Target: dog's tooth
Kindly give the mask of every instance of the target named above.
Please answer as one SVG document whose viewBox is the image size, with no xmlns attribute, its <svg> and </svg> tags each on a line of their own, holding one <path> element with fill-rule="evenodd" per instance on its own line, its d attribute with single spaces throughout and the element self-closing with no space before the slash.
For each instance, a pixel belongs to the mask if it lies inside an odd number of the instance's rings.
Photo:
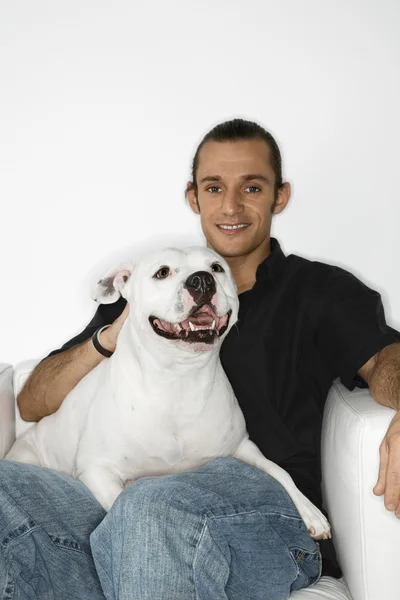
<svg viewBox="0 0 400 600">
<path fill-rule="evenodd" d="M 193 323 L 189 321 L 189 324 L 191 331 L 195 331 L 195 328 L 193 324 L 191 324 Z"/>
<path fill-rule="evenodd" d="M 216 321 L 214 319 L 212 325 L 211 330 L 214 330 L 215 328 Z"/>
<path fill-rule="evenodd" d="M 183 329 L 182 328 L 179 324 L 176 324 L 175 327 L 178 333 L 181 333 L 179 332 Z"/>
</svg>

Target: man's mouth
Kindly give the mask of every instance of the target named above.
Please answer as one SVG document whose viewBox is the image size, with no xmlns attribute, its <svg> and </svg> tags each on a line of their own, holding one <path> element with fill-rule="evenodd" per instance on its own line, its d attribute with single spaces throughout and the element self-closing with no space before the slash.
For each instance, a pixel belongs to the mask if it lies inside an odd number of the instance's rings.
<svg viewBox="0 0 400 600">
<path fill-rule="evenodd" d="M 225 224 L 221 223 L 223 224 L 217 224 L 218 229 L 225 234 L 230 235 L 237 234 L 242 232 L 246 230 L 250 225 L 250 223 Z"/>
<path fill-rule="evenodd" d="M 161 319 L 155 316 L 150 316 L 149 321 L 155 333 L 167 339 L 174 340 L 181 340 L 190 343 L 201 343 L 211 344 L 226 331 L 232 311 L 230 310 L 223 316 L 218 316 L 210 305 L 204 305 L 200 307 L 194 307 L 188 317 L 188 318 L 178 323 L 172 323 Z"/>
</svg>

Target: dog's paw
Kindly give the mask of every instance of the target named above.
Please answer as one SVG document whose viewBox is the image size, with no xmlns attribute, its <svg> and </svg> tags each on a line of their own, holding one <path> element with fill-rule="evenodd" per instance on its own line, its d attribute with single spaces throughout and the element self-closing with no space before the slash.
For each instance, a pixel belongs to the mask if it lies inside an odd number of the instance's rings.
<svg viewBox="0 0 400 600">
<path fill-rule="evenodd" d="M 299 493 L 299 497 L 296 499 L 295 504 L 310 533 L 311 537 L 316 540 L 331 538 L 331 530 L 329 522 L 319 509 L 307 498 L 303 494 Z"/>
</svg>

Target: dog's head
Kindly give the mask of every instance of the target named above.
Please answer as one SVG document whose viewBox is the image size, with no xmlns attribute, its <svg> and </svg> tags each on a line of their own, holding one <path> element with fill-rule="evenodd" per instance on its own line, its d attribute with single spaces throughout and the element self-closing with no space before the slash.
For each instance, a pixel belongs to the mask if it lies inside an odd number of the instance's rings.
<svg viewBox="0 0 400 600">
<path fill-rule="evenodd" d="M 228 265 L 225 260 L 213 251 L 202 247 L 191 247 L 184 249 L 169 248 L 147 254 L 134 266 L 127 264 L 111 272 L 98 282 L 95 298 L 98 302 L 108 303 L 116 301 L 120 295 L 126 298 L 130 306 L 129 317 L 135 327 L 165 343 L 173 344 L 185 350 L 194 351 L 208 350 L 219 344 L 231 327 L 236 322 L 238 313 L 238 301 L 236 287 Z"/>
</svg>

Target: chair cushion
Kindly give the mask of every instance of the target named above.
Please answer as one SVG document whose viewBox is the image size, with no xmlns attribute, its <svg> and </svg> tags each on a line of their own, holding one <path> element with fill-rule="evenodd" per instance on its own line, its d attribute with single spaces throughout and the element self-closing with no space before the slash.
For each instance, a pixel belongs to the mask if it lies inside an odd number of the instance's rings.
<svg viewBox="0 0 400 600">
<path fill-rule="evenodd" d="M 343 578 L 341 579 L 335 579 L 331 577 L 322 577 L 316 584 L 307 588 L 295 592 L 290 596 L 290 600 L 352 600 L 349 592 Z"/>
</svg>

